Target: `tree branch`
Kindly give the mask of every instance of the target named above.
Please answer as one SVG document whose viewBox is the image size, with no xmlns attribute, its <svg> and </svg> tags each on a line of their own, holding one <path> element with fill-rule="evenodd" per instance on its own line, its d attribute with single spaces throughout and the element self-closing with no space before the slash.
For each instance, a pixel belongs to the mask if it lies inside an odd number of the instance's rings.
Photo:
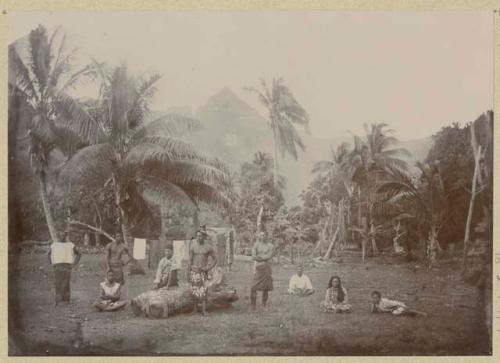
<svg viewBox="0 0 500 363">
<path fill-rule="evenodd" d="M 99 228 L 93 226 L 82 222 L 73 220 L 69 220 L 68 223 L 72 225 L 76 225 L 79 226 L 84 227 L 100 234 L 104 236 L 109 239 L 109 240 L 114 242 L 115 240 L 112 236 L 103 230 Z"/>
</svg>

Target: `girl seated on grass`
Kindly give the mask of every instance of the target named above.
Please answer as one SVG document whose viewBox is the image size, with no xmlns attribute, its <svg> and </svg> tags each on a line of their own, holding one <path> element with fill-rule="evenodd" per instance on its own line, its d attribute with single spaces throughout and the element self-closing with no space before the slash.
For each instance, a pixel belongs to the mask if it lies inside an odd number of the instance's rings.
<svg viewBox="0 0 500 363">
<path fill-rule="evenodd" d="M 324 312 L 331 313 L 350 313 L 352 309 L 351 305 L 348 303 L 347 292 L 345 288 L 342 285 L 340 278 L 337 276 L 332 276 L 329 281 L 328 288 L 326 291 L 325 300 L 321 302 L 320 306 Z"/>
<path fill-rule="evenodd" d="M 108 270 L 107 272 L 105 281 L 100 283 L 100 300 L 93 305 L 100 311 L 115 311 L 125 306 L 127 301 L 120 301 L 121 285 L 115 281 L 115 277 L 112 270 Z"/>
<path fill-rule="evenodd" d="M 403 303 L 399 301 L 386 299 L 381 297 L 381 293 L 378 291 L 374 291 L 371 293 L 372 309 L 372 313 L 390 313 L 394 315 L 409 315 L 413 316 L 417 315 L 427 317 L 427 313 L 418 311 L 410 308 Z"/>
</svg>

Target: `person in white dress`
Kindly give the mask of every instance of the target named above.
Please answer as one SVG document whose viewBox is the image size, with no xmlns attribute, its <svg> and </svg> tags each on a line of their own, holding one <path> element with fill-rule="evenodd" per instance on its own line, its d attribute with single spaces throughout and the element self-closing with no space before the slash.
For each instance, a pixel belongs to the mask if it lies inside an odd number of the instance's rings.
<svg viewBox="0 0 500 363">
<path fill-rule="evenodd" d="M 49 261 L 52 265 L 54 272 L 55 298 L 55 306 L 62 302 L 69 303 L 70 299 L 70 284 L 72 268 L 77 265 L 81 257 L 81 254 L 74 244 L 69 240 L 70 236 L 70 230 L 68 227 L 64 233 L 61 241 L 53 241 L 48 252 L 48 257 Z"/>
<path fill-rule="evenodd" d="M 303 273 L 303 267 L 299 266 L 297 269 L 297 273 L 292 276 L 289 283 L 288 293 L 292 295 L 301 296 L 307 296 L 313 294 L 314 290 L 311 282 L 308 276 Z"/>
</svg>

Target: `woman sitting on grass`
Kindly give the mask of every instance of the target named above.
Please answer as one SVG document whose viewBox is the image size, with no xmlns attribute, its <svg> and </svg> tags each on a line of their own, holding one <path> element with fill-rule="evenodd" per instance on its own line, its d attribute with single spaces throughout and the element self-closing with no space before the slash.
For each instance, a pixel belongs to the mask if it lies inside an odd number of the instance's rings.
<svg viewBox="0 0 500 363">
<path fill-rule="evenodd" d="M 93 304 L 100 311 L 115 311 L 125 306 L 127 301 L 119 301 L 120 299 L 121 285 L 115 281 L 115 277 L 112 270 L 108 270 L 105 281 L 101 282 L 100 287 L 100 301 Z"/>
<path fill-rule="evenodd" d="M 372 313 L 390 313 L 394 315 L 409 315 L 413 316 L 417 315 L 427 317 L 427 313 L 418 311 L 410 308 L 403 303 L 399 301 L 386 299 L 381 297 L 381 293 L 378 291 L 374 291 L 371 293 L 372 309 Z"/>
<path fill-rule="evenodd" d="M 167 245 L 164 251 L 165 255 L 159 262 L 154 282 L 153 281 L 152 289 L 154 290 L 162 288 L 178 287 L 178 278 L 177 273 L 179 269 L 176 261 L 173 256 L 173 245 Z"/>
<path fill-rule="evenodd" d="M 342 285 L 340 278 L 337 276 L 332 276 L 329 281 L 328 288 L 326 291 L 325 299 L 320 305 L 323 311 L 329 313 L 350 313 L 352 309 L 351 305 L 348 303 L 347 292 L 345 288 Z"/>
</svg>

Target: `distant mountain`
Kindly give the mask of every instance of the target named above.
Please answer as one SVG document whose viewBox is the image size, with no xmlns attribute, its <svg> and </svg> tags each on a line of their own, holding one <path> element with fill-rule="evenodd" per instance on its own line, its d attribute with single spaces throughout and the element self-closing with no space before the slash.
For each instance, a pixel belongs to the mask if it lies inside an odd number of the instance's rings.
<svg viewBox="0 0 500 363">
<path fill-rule="evenodd" d="M 201 120 L 203 124 L 203 130 L 190 136 L 190 140 L 201 150 L 225 161 L 232 170 L 237 171 L 243 162 L 252 160 L 254 153 L 261 151 L 272 153 L 272 137 L 265 118 L 227 87 L 208 99 L 206 103 L 195 112 L 194 116 Z M 324 139 L 299 131 L 306 148 L 306 152 L 300 152 L 297 162 L 290 155 L 279 161 L 280 173 L 287 178 L 287 188 L 284 196 L 289 204 L 297 203 L 300 192 L 306 188 L 312 179 L 311 170 L 315 162 L 321 160 L 327 160 L 330 156 L 330 146 L 336 147 L 343 142 L 350 142 L 352 139 L 342 138 Z M 399 147 L 407 148 L 414 156 L 407 161 L 412 164 L 417 160 L 423 160 L 427 154 L 432 142 L 431 138 L 399 142 Z M 177 112 L 188 115 L 192 115 L 191 109 L 184 107 L 166 110 L 168 112 Z"/>
</svg>

